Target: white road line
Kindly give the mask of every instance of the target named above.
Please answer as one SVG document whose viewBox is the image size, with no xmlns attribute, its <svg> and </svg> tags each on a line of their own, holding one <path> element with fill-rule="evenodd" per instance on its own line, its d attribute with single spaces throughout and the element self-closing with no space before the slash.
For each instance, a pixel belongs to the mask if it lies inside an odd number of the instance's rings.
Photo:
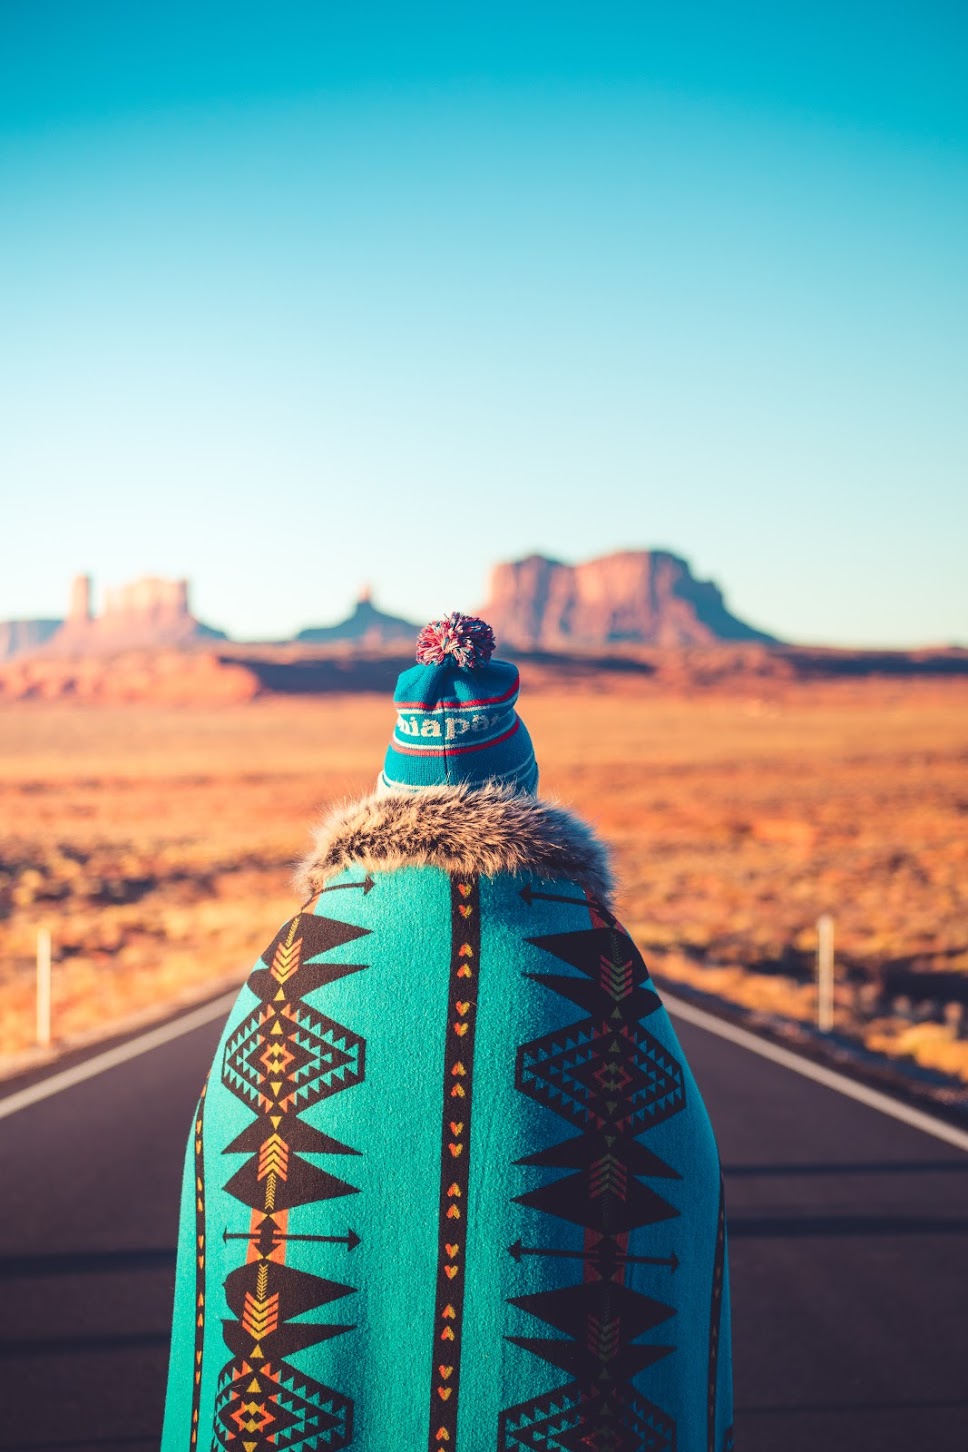
<svg viewBox="0 0 968 1452">
<path fill-rule="evenodd" d="M 171 1041 L 226 1014 L 237 996 L 237 991 L 233 990 L 219 998 L 178 1018 L 74 1066 L 31 1085 L 0 1100 L 0 1119 L 4 1118 Z"/>
<path fill-rule="evenodd" d="M 958 1148 L 968 1151 L 968 1133 L 802 1056 L 664 992 L 661 998 L 667 1011 L 800 1074 Z M 4 1118 L 175 1039 L 227 1013 L 238 994 L 233 990 L 216 1000 L 162 1026 L 0 1100 L 0 1119 Z"/>
<path fill-rule="evenodd" d="M 828 1068 L 673 996 L 662 993 L 662 1001 L 669 1012 L 815 1081 L 956 1147 L 968 1152 L 968 1133 L 851 1078 L 835 1070 Z"/>
</svg>

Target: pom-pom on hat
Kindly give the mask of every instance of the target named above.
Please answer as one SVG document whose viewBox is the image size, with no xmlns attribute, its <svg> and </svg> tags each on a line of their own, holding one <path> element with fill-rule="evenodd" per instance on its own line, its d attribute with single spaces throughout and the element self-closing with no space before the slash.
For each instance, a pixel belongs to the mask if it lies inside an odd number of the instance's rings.
<svg viewBox="0 0 968 1452">
<path fill-rule="evenodd" d="M 536 793 L 538 772 L 530 736 L 515 710 L 519 689 L 519 672 L 513 664 L 491 658 L 495 645 L 492 628 L 482 620 L 456 612 L 424 627 L 417 640 L 416 665 L 400 674 L 393 697 L 398 716 L 379 781 L 381 792 L 416 792 L 429 787 L 462 782 L 473 785 L 496 781 L 528 793 Z"/>
</svg>

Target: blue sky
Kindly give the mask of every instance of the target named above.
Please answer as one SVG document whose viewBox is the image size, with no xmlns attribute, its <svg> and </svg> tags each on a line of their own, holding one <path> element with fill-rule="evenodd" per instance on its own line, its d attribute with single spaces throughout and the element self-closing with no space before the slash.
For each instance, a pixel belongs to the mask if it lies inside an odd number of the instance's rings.
<svg viewBox="0 0 968 1452">
<path fill-rule="evenodd" d="M 620 548 L 671 547 L 721 584 L 736 613 L 791 640 L 862 644 L 968 642 L 968 89 L 964 84 L 968 10 L 954 4 L 442 5 L 6 3 L 0 9 L 0 444 L 0 617 L 61 614 L 71 574 L 89 569 L 102 587 L 145 573 L 191 576 L 197 613 L 239 636 L 268 637 L 339 618 L 367 581 L 384 607 L 419 618 L 481 603 L 491 562 L 538 551 L 573 561 Z"/>
</svg>

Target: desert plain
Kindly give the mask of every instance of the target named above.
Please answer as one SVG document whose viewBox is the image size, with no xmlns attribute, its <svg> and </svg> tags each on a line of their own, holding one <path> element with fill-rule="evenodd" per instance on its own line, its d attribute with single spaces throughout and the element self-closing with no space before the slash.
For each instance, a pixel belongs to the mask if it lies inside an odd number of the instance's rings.
<svg viewBox="0 0 968 1452">
<path fill-rule="evenodd" d="M 819 914 L 835 918 L 835 1029 L 881 1053 L 947 1074 L 963 1102 L 968 1066 L 968 680 L 863 679 L 750 683 L 677 691 L 643 680 L 604 676 L 595 688 L 524 671 L 520 708 L 537 746 L 542 792 L 581 812 L 614 847 L 621 914 L 661 988 L 692 985 L 761 1015 L 808 1022 L 816 1015 L 814 968 Z M 152 1018 L 240 983 L 280 923 L 299 906 L 289 876 L 310 843 L 310 827 L 330 802 L 371 790 L 393 722 L 385 692 L 267 697 L 207 706 L 30 699 L 0 703 L 0 1068 L 8 1074 L 30 1060 L 35 1034 L 35 959 L 38 928 L 53 934 L 53 1052 Z"/>
</svg>

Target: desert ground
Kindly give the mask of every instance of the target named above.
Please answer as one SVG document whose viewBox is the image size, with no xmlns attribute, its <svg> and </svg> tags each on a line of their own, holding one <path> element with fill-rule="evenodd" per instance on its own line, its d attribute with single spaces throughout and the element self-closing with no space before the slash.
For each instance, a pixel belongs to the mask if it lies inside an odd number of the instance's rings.
<svg viewBox="0 0 968 1452">
<path fill-rule="evenodd" d="M 968 1084 L 968 682 L 870 679 L 668 693 L 647 682 L 618 681 L 595 693 L 578 683 L 569 688 L 525 675 L 520 707 L 538 750 L 542 792 L 576 808 L 614 845 L 621 882 L 619 910 L 661 986 L 687 982 L 761 1012 L 809 1021 L 816 1011 L 813 972 L 818 914 L 835 917 L 837 968 L 835 1026 L 885 1053 L 912 1058 Z M 384 694 L 269 697 L 211 707 L 30 700 L 0 704 L 0 966 L 3 1072 L 27 1062 L 34 1039 L 34 962 L 38 927 L 51 928 L 54 951 L 53 1024 L 56 1051 L 240 983 L 263 946 L 298 904 L 288 883 L 294 863 L 309 846 L 310 826 L 329 801 L 371 789 L 391 727 L 392 707 Z"/>
</svg>

